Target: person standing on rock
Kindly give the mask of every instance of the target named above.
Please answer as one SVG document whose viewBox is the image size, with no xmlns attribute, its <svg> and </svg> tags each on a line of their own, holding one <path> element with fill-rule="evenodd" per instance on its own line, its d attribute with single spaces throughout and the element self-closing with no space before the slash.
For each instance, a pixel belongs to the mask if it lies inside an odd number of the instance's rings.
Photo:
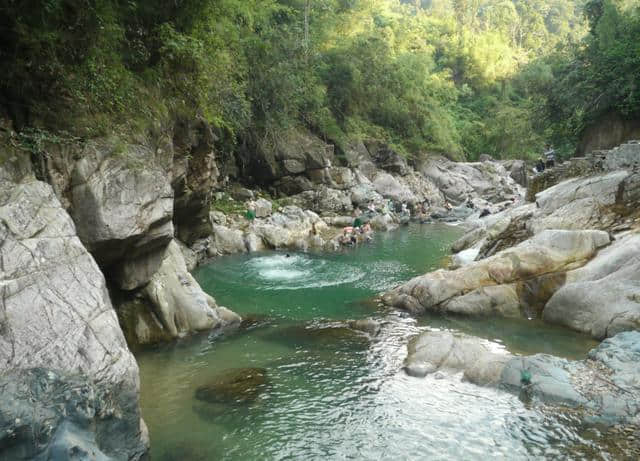
<svg viewBox="0 0 640 461">
<path fill-rule="evenodd" d="M 247 210 L 245 216 L 247 220 L 251 222 L 255 219 L 256 215 L 256 206 L 255 202 L 252 200 L 248 202 Z"/>
<path fill-rule="evenodd" d="M 555 151 L 551 145 L 547 143 L 546 148 L 546 150 L 544 154 L 546 161 L 546 168 L 553 168 L 555 165 Z"/>
</svg>

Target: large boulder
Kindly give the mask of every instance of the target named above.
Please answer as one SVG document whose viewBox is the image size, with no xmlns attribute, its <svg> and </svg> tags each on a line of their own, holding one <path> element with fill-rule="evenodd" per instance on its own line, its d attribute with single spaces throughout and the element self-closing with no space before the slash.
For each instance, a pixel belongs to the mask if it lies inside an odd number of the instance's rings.
<svg viewBox="0 0 640 461">
<path fill-rule="evenodd" d="M 609 229 L 617 223 L 620 217 L 635 211 L 640 199 L 640 175 L 621 170 L 594 176 L 573 178 L 562 182 L 536 195 L 536 202 L 538 209 L 528 224 L 531 233 L 537 233 L 545 229 L 582 229 L 586 228 Z"/>
<path fill-rule="evenodd" d="M 177 338 L 190 333 L 228 326 L 239 323 L 241 318 L 224 307 L 218 307 L 213 298 L 205 293 L 187 269 L 180 248 L 176 242 L 172 241 L 167 247 L 160 268 L 153 276 L 144 291 L 154 307 L 153 311 L 157 316 L 164 329 L 171 338 Z"/>
<path fill-rule="evenodd" d="M 125 342 L 107 292 L 105 280 L 96 263 L 76 235 L 74 224 L 49 185 L 29 178 L 16 182 L 0 172 L 0 258 L 2 265 L 0 272 L 0 362 L 2 395 L 0 417 L 0 459 L 70 459 L 73 454 L 94 453 L 97 460 L 102 455 L 111 459 L 138 459 L 146 453 L 145 431 L 138 405 L 139 382 L 137 365 Z M 35 368 L 45 369 L 41 371 L 30 371 Z"/>
<path fill-rule="evenodd" d="M 388 144 L 373 140 L 367 140 L 365 143 L 366 148 L 377 167 L 389 172 L 403 176 L 407 174 L 410 170 L 405 158 L 400 155 L 391 148 Z"/>
<path fill-rule="evenodd" d="M 156 160 L 156 154 L 142 145 L 120 145 L 116 143 L 87 145 L 81 159 L 76 162 L 73 172 L 71 190 L 71 211 L 79 236 L 101 266 L 108 266 L 112 263 L 126 258 L 130 259 L 166 245 L 173 237 L 172 215 L 173 211 L 173 192 L 167 173 L 167 166 Z"/>
<path fill-rule="evenodd" d="M 566 285 L 559 289 L 551 298 L 544 308 L 543 317 L 546 321 L 567 326 L 575 330 L 585 332 L 598 339 L 610 337 L 622 331 L 640 329 L 640 234 L 632 234 L 619 239 L 609 247 L 603 250 L 592 260 L 583 267 L 567 273 Z"/>
<path fill-rule="evenodd" d="M 498 299 L 494 290 L 486 290 L 486 287 L 523 282 L 552 273 L 565 272 L 583 264 L 596 254 L 598 249 L 609 243 L 609 234 L 601 231 L 545 231 L 511 249 L 504 250 L 496 255 L 452 271 L 440 270 L 418 277 L 384 294 L 383 299 L 386 304 L 406 309 L 415 313 L 420 313 L 426 310 L 447 311 L 449 302 L 454 306 L 458 305 L 454 298 L 474 292 L 473 298 L 480 313 L 484 313 L 482 306 L 491 306 L 493 311 L 500 310 L 491 300 L 512 298 L 503 292 Z M 478 302 L 480 296 L 488 297 L 487 302 Z M 541 284 L 550 283 L 556 288 L 557 282 L 553 283 L 545 279 Z M 548 296 L 550 290 L 541 290 L 541 295 Z M 527 295 L 536 290 L 526 290 Z"/>
<path fill-rule="evenodd" d="M 373 185 L 378 194 L 385 198 L 400 202 L 414 203 L 419 201 L 409 188 L 395 177 L 388 173 L 384 172 L 378 172 L 373 179 Z"/>
<path fill-rule="evenodd" d="M 453 162 L 442 157 L 433 157 L 419 167 L 420 172 L 439 187 L 446 199 L 454 203 L 463 203 L 469 198 L 481 197 L 493 203 L 501 202 L 521 195 L 520 187 L 510 176 L 506 169 L 498 163 L 493 161 L 471 163 Z"/>
<path fill-rule="evenodd" d="M 295 177 L 307 171 L 321 169 L 331 166 L 334 160 L 334 148 L 309 132 L 299 129 L 293 129 L 273 137 L 265 138 L 256 148 L 240 154 L 241 162 L 244 166 L 245 177 L 259 183 L 271 183 L 275 180 L 287 176 Z"/>
<path fill-rule="evenodd" d="M 504 350 L 496 350 L 495 344 L 467 335 L 445 331 L 426 331 L 411 340 L 408 345 L 408 354 L 405 360 L 405 372 L 411 376 L 422 377 L 439 371 L 457 372 L 463 369 L 465 379 L 480 385 L 497 385 L 500 381 L 503 369 L 512 356 Z"/>
</svg>

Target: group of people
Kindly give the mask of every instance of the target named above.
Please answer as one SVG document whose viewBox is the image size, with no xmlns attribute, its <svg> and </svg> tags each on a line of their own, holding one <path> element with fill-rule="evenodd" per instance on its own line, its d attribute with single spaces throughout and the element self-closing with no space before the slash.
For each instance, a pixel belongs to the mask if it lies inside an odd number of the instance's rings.
<svg viewBox="0 0 640 461">
<path fill-rule="evenodd" d="M 547 169 L 551 168 L 555 166 L 555 151 L 551 145 L 547 143 L 546 149 L 542 156 L 538 160 L 534 168 L 535 172 L 540 173 Z"/>
<path fill-rule="evenodd" d="M 354 220 L 352 226 L 347 226 L 343 228 L 343 232 L 339 239 L 340 243 L 344 245 L 355 245 L 364 240 L 369 242 L 372 238 L 371 234 L 372 230 L 369 221 L 362 213 L 358 207 L 354 212 Z"/>
</svg>

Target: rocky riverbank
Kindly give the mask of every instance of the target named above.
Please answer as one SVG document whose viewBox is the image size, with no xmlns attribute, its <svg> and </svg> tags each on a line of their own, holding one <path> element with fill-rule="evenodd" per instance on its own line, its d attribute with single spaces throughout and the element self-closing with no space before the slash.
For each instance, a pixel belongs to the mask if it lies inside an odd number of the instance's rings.
<svg viewBox="0 0 640 461">
<path fill-rule="evenodd" d="M 458 315 L 542 318 L 546 322 L 562 325 L 604 341 L 584 361 L 570 362 L 549 356 L 516 357 L 503 351 L 498 353 L 480 339 L 447 332 L 426 332 L 410 343 L 405 369 L 411 376 L 425 376 L 441 369 L 464 371 L 464 378 L 481 385 L 494 385 L 532 396 L 544 403 L 579 409 L 585 420 L 590 423 L 639 425 L 640 409 L 637 404 L 640 387 L 640 376 L 637 365 L 640 342 L 640 206 L 639 169 L 640 165 L 640 143 L 632 142 L 606 152 L 596 152 L 592 156 L 575 160 L 584 174 L 576 177 L 576 168 L 569 164 L 533 179 L 527 196 L 536 200 L 481 219 L 469 218 L 470 231 L 454 244 L 453 269 L 443 269 L 420 276 L 382 295 L 383 303 L 418 314 L 428 311 Z M 541 183 L 550 186 L 541 191 Z"/>
<path fill-rule="evenodd" d="M 389 208 L 390 200 L 425 219 L 457 220 L 485 208 L 495 213 L 522 199 L 523 189 L 514 181 L 519 169 L 490 160 L 466 165 L 435 157 L 420 165 L 411 165 L 383 142 L 355 142 L 347 151 L 336 154 L 332 146 L 305 132 L 292 133 L 289 143 L 245 157 L 217 153 L 212 128 L 203 120 L 181 121 L 136 137 L 45 141 L 29 152 L 7 121 L 0 122 L 0 222 L 1 250 L 0 357 L 4 393 L 0 415 L 0 456 L 15 459 L 42 459 L 84 456 L 99 459 L 144 459 L 150 443 L 138 407 L 139 386 L 137 365 L 129 349 L 145 344 L 170 341 L 195 332 L 237 327 L 242 319 L 207 295 L 189 273 L 200 261 L 223 254 L 267 249 L 335 249 L 343 227 L 353 222 L 355 209 L 374 208 L 368 217 L 375 232 L 390 229 L 408 220 L 408 212 Z M 255 205 L 256 219 L 249 221 L 243 216 L 250 203 Z"/>
</svg>

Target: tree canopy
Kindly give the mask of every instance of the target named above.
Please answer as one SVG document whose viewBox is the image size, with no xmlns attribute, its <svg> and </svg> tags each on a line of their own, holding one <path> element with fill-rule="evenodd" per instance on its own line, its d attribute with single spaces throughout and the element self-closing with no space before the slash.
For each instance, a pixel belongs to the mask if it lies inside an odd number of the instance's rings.
<svg viewBox="0 0 640 461">
<path fill-rule="evenodd" d="M 640 20 L 637 1 L 616 0 L 156 0 L 0 0 L 0 62 L 5 73 L 0 84 L 0 105 L 18 126 L 68 130 L 86 136 L 163 117 L 205 116 L 228 143 L 251 143 L 293 127 L 305 127 L 339 147 L 353 139 L 365 137 L 384 139 L 406 154 L 417 157 L 435 152 L 461 159 L 473 159 L 484 153 L 503 158 L 534 156 L 548 138 L 571 147 L 582 129 L 600 114 L 612 109 L 630 117 L 640 115 Z"/>
</svg>

